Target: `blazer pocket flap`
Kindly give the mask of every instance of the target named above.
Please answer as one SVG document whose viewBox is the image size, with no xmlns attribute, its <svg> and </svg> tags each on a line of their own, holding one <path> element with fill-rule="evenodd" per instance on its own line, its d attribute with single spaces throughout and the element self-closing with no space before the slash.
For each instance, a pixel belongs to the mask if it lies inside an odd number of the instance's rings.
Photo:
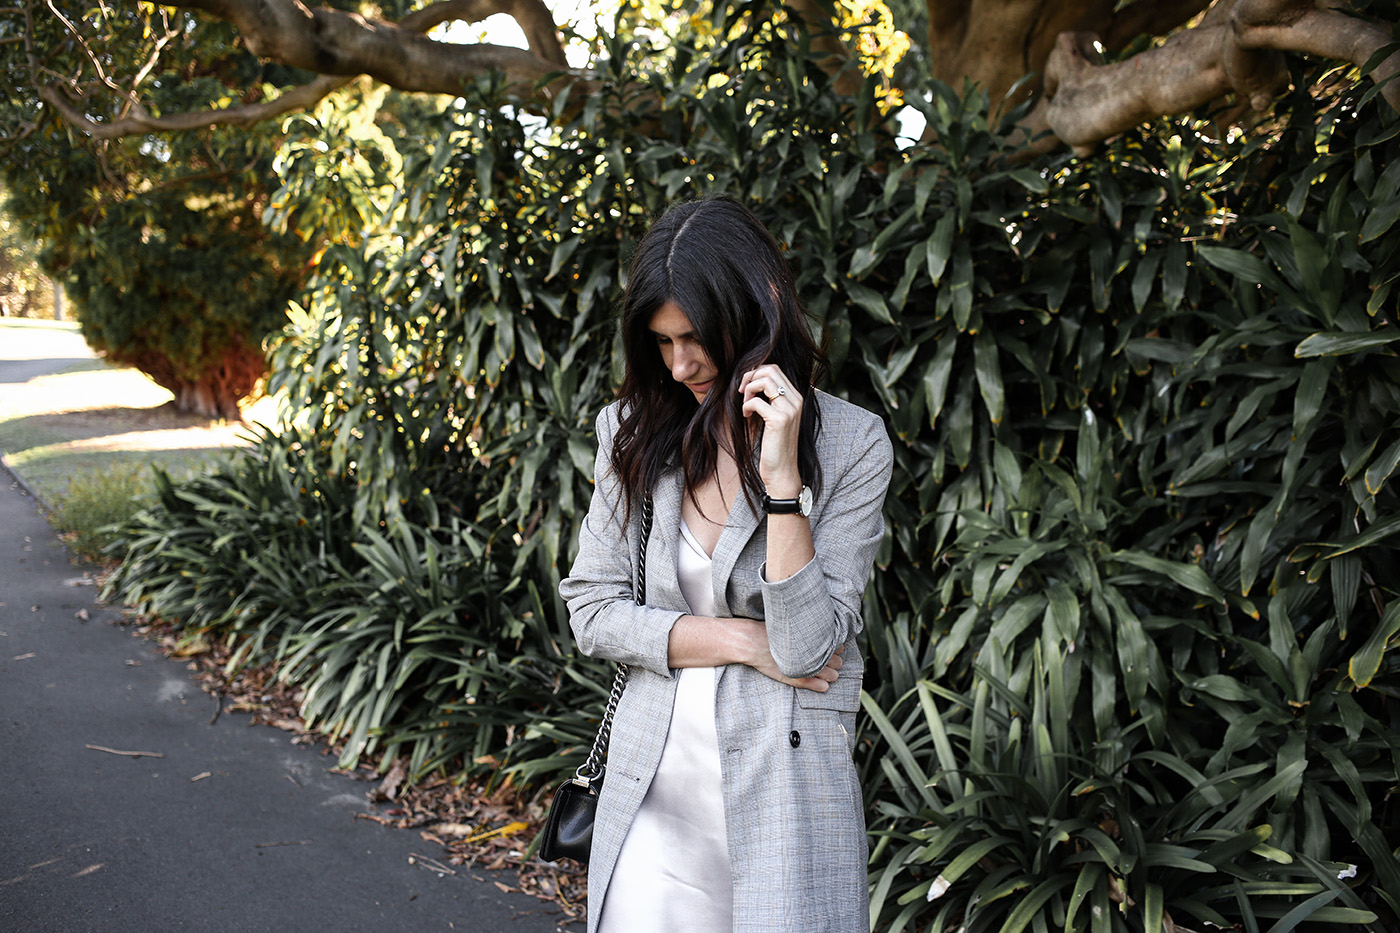
<svg viewBox="0 0 1400 933">
<path fill-rule="evenodd" d="M 859 677 L 841 677 L 824 693 L 798 688 L 796 690 L 799 707 L 811 709 L 826 709 L 854 713 L 859 711 L 861 682 Z"/>
</svg>

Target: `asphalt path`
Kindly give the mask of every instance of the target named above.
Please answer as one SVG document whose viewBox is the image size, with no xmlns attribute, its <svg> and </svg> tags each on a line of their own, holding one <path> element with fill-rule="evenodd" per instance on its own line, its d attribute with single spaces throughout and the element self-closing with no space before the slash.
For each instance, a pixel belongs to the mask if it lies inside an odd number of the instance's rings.
<svg viewBox="0 0 1400 933">
<path fill-rule="evenodd" d="M 357 816 L 372 811 L 367 784 L 331 771 L 335 760 L 316 747 L 296 744 L 288 733 L 228 712 L 214 718 L 215 701 L 194 683 L 184 663 L 166 658 L 121 624 L 117 610 L 97 604 L 89 569 L 74 563 L 31 499 L 9 473 L 0 469 L 0 933 L 149 933 L 153 931 L 471 931 L 475 933 L 555 933 L 565 918 L 552 904 L 497 888 L 513 878 L 467 867 L 445 874 L 430 867 L 443 851 L 411 831 L 394 830 Z M 17 374 L 0 358 L 0 389 Z M 66 368 L 66 353 L 41 372 Z"/>
<path fill-rule="evenodd" d="M 4 386 L 21 384 L 40 376 L 63 371 L 75 365 L 90 362 L 96 356 L 76 330 L 29 325 L 4 328 L 0 333 L 0 392 L 5 392 Z"/>
</svg>

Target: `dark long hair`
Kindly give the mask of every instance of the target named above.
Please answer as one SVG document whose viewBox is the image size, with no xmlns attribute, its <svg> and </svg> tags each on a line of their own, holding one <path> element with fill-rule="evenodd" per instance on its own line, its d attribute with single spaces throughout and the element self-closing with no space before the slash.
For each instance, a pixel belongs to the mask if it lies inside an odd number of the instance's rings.
<svg viewBox="0 0 1400 933">
<path fill-rule="evenodd" d="M 613 441 L 612 459 L 629 505 L 654 488 L 663 471 L 680 463 L 690 495 L 715 473 L 720 447 L 732 447 L 747 503 L 754 509 L 764 491 L 756 460 L 758 439 L 750 436 L 738 387 L 744 373 L 764 363 L 776 363 L 805 397 L 799 443 L 799 467 L 804 483 L 818 493 L 822 479 L 814 448 L 821 417 L 810 387 L 825 371 L 826 359 L 814 339 L 781 249 L 763 224 L 739 203 L 726 197 L 677 203 L 652 225 L 633 255 L 619 323 L 627 368 L 619 394 L 623 401 L 620 427 Z M 712 388 L 698 404 L 690 390 L 674 380 L 664 362 L 649 323 L 667 301 L 681 308 L 718 373 Z"/>
</svg>

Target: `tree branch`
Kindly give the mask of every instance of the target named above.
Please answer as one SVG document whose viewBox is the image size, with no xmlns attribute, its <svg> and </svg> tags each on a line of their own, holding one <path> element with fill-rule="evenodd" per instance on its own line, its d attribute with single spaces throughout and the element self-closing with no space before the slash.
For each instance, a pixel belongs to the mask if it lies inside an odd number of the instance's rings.
<svg viewBox="0 0 1400 933">
<path fill-rule="evenodd" d="M 92 120 L 67 98 L 56 83 L 38 88 L 39 96 L 57 111 L 65 121 L 95 139 L 110 139 L 145 133 L 189 130 L 224 124 L 247 126 L 285 113 L 308 108 L 333 91 L 352 82 L 355 77 L 323 76 L 309 83 L 293 89 L 272 100 L 244 106 L 152 117 L 140 106 L 132 107 L 127 116 L 101 123 Z"/>
<path fill-rule="evenodd" d="M 136 89 L 154 69 L 159 63 L 161 53 L 168 44 L 180 35 L 180 31 L 171 27 L 162 9 L 161 16 L 165 27 L 164 31 L 154 43 L 150 54 L 134 76 L 128 93 L 132 100 L 136 99 Z"/>
<path fill-rule="evenodd" d="M 557 25 L 548 7 L 540 0 L 440 0 L 406 16 L 398 22 L 399 27 L 414 32 L 425 34 L 436 26 L 450 21 L 477 22 L 497 13 L 503 13 L 513 17 L 524 33 L 530 50 L 543 59 L 561 67 L 567 67 L 567 59 Z"/>
<path fill-rule="evenodd" d="M 1289 80 L 1280 52 L 1299 52 L 1362 65 L 1391 39 L 1384 29 L 1363 19 L 1317 8 L 1308 0 L 1225 0 L 1210 10 L 1199 26 L 1176 33 L 1159 46 L 1123 61 L 1102 65 L 1093 64 L 1086 50 L 1095 37 L 1084 33 L 1061 33 L 1045 65 L 1045 98 L 1032 115 L 1031 126 L 1044 125 L 1079 154 L 1088 154 L 1100 141 L 1155 117 L 1187 113 L 1231 93 L 1256 110 L 1266 109 Z M 1388 58 L 1371 76 L 1381 82 L 1400 71 L 1399 53 Z M 1400 87 L 1393 80 L 1385 88 L 1385 100 L 1400 111 Z"/>
<path fill-rule="evenodd" d="M 1210 5 L 1211 0 L 1177 0 L 1171 3 L 1137 2 L 1117 11 L 1115 0 L 925 0 L 929 15 L 929 52 L 934 76 L 956 86 L 966 78 L 982 85 L 995 105 L 1003 99 L 1008 91 L 1027 75 L 1034 77 L 1020 89 L 1023 97 L 1038 92 L 1045 64 L 1062 32 L 1090 32 L 1104 38 L 1106 46 L 1117 51 L 1142 34 L 1164 34 L 1184 23 Z"/>
<path fill-rule="evenodd" d="M 1235 26 L 1240 46 L 1246 49 L 1265 49 L 1297 52 L 1351 63 L 1360 69 L 1382 48 L 1395 40 L 1374 23 L 1343 13 L 1312 8 L 1299 8 L 1294 4 L 1248 2 L 1241 3 Z M 1400 111 L 1400 81 L 1390 79 L 1400 73 L 1400 51 L 1380 62 L 1369 76 L 1378 83 L 1388 80 L 1380 93 L 1393 109 Z"/>
<path fill-rule="evenodd" d="M 68 18 L 63 15 L 53 4 L 52 0 L 45 0 L 45 4 L 51 14 L 68 32 L 89 61 L 102 84 L 106 86 L 116 94 L 125 96 L 125 91 L 115 81 L 108 77 L 99 58 L 92 50 L 81 34 Z"/>
<path fill-rule="evenodd" d="M 435 41 L 411 29 L 330 8 L 309 8 L 296 0 L 174 0 L 168 5 L 207 12 L 234 25 L 254 55 L 324 75 L 354 76 L 362 73 L 402 91 L 458 95 L 472 77 L 498 68 L 518 94 L 529 95 L 544 77 L 567 69 L 530 51 L 487 44 L 467 46 Z M 553 96 L 547 87 L 545 97 Z"/>
<path fill-rule="evenodd" d="M 99 140 L 152 132 L 188 130 L 223 124 L 243 126 L 308 107 L 363 73 L 399 90 L 459 95 L 476 75 L 500 69 L 517 93 L 528 96 L 540 93 L 548 100 L 561 84 L 586 78 L 568 68 L 558 30 L 543 0 L 441 0 L 411 14 L 400 24 L 370 20 L 359 15 L 326 8 L 309 8 L 298 0 L 172 0 L 167 6 L 204 11 L 237 27 L 248 49 L 260 57 L 316 73 L 321 76 L 272 100 L 250 105 L 153 117 L 141 107 L 134 89 L 113 88 L 125 102 L 118 117 L 100 122 L 90 118 L 91 108 L 81 106 L 53 84 L 39 87 L 40 96 L 68 123 Z M 534 52 L 489 44 L 462 45 L 432 40 L 421 33 L 447 21 L 477 21 L 495 13 L 508 13 L 520 23 Z"/>
</svg>

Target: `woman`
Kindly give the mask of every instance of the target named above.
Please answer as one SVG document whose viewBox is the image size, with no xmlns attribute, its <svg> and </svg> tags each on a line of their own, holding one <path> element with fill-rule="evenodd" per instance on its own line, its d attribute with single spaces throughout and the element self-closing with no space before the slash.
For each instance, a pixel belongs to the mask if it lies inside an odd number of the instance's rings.
<svg viewBox="0 0 1400 933">
<path fill-rule="evenodd" d="M 620 322 L 627 366 L 619 400 L 599 415 L 595 491 L 580 533 L 578 557 L 561 588 L 582 653 L 627 663 L 631 674 L 613 723 L 606 779 L 595 822 L 589 876 L 589 933 L 667 933 L 671 931 L 862 931 L 868 928 L 865 833 L 861 798 L 851 759 L 863 664 L 854 640 L 861 628 L 861 599 L 883 531 L 882 506 L 891 471 L 892 447 L 879 417 L 811 387 L 821 359 L 779 248 L 761 224 L 736 201 L 704 200 L 677 205 L 653 225 L 634 255 Z M 646 605 L 636 604 L 632 588 L 641 535 L 643 499 L 650 496 L 654 518 L 646 554 Z"/>
</svg>

